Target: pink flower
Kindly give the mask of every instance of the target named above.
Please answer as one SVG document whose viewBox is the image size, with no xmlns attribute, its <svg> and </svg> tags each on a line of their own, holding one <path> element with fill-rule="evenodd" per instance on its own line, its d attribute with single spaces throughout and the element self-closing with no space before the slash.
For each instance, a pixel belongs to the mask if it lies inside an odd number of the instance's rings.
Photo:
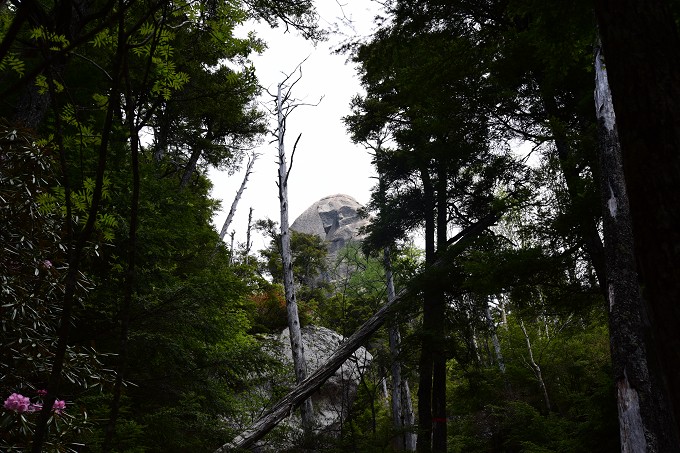
<svg viewBox="0 0 680 453">
<path fill-rule="evenodd" d="M 63 410 L 64 412 L 66 407 L 66 401 L 56 399 L 53 406 L 53 411 L 57 414 L 62 414 Z"/>
<path fill-rule="evenodd" d="M 49 260 L 44 260 L 43 262 L 43 266 L 47 269 L 52 268 L 53 266 L 52 262 Z"/>
<path fill-rule="evenodd" d="M 14 411 L 19 413 L 28 412 L 31 406 L 29 398 L 17 393 L 12 393 L 4 402 L 3 407 L 8 410 Z"/>
<path fill-rule="evenodd" d="M 47 390 L 41 389 L 40 389 L 36 391 L 36 392 L 38 396 L 43 397 L 47 395 Z"/>
<path fill-rule="evenodd" d="M 42 404 L 40 403 L 30 404 L 28 411 L 29 412 L 33 413 L 34 412 L 40 412 L 38 411 L 42 410 Z"/>
</svg>

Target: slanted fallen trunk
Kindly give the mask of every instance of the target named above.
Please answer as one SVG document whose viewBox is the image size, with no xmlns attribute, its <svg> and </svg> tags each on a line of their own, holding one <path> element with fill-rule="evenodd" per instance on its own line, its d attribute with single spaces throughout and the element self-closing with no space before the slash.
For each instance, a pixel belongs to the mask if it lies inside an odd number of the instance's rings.
<svg viewBox="0 0 680 453">
<path fill-rule="evenodd" d="M 232 452 L 239 449 L 247 449 L 264 436 L 297 407 L 311 396 L 368 338 L 380 328 L 390 314 L 394 313 L 408 297 L 412 291 L 409 287 L 401 290 L 392 301 L 385 304 L 341 345 L 325 364 L 320 367 L 299 384 L 289 393 L 277 403 L 249 428 L 240 434 L 231 442 L 217 449 L 214 453 L 223 453 Z M 444 258 L 437 261 L 430 269 L 435 270 L 444 266 L 450 259 L 464 250 L 467 245 L 485 229 L 496 222 L 500 217 L 500 212 L 492 212 L 476 223 L 466 228 L 454 237 L 449 240 L 449 246 Z"/>
</svg>

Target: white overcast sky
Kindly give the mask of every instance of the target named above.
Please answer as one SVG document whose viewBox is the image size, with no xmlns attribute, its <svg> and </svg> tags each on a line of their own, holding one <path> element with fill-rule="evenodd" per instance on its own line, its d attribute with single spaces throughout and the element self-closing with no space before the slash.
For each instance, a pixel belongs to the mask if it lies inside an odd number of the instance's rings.
<svg viewBox="0 0 680 453">
<path fill-rule="evenodd" d="M 340 193 L 352 196 L 361 204 L 366 204 L 375 181 L 370 155 L 363 147 L 352 144 L 342 122 L 342 117 L 349 113 L 349 104 L 352 97 L 361 91 L 354 65 L 347 63 L 347 55 L 334 55 L 332 50 L 349 35 L 368 36 L 371 31 L 378 6 L 374 1 L 360 0 L 316 0 L 321 26 L 328 29 L 338 26 L 341 35 L 331 35 L 329 40 L 314 46 L 292 31 L 286 34 L 284 28 L 270 29 L 264 24 L 247 26 L 268 43 L 268 48 L 263 54 L 251 57 L 261 85 L 273 92 L 285 73 L 291 73 L 298 64 L 307 58 L 302 68 L 303 77 L 294 88 L 294 97 L 315 104 L 322 95 L 322 102 L 317 106 L 303 106 L 296 109 L 288 119 L 286 142 L 288 156 L 299 133 L 303 133 L 296 151 L 289 183 L 290 224 L 314 202 L 323 197 Z M 280 221 L 277 181 L 277 149 L 268 139 L 257 151 L 261 155 L 255 164 L 254 169 L 229 229 L 236 231 L 235 242 L 245 242 L 249 208 L 253 208 L 253 220 L 265 218 Z M 222 201 L 222 210 L 212 219 L 216 229 L 220 231 L 244 174 L 243 170 L 230 176 L 225 172 L 210 171 L 210 177 L 214 185 L 212 196 Z M 261 236 L 254 236 L 253 251 L 260 250 L 267 245 Z M 352 28 L 346 24 L 343 16 L 352 20 Z"/>
</svg>

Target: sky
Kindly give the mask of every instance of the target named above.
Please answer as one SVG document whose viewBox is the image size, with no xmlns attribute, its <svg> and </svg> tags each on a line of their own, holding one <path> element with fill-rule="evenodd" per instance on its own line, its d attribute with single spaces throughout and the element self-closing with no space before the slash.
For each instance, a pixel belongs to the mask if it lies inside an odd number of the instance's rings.
<svg viewBox="0 0 680 453">
<path fill-rule="evenodd" d="M 347 62 L 347 55 L 337 55 L 332 52 L 347 36 L 366 36 L 370 34 L 378 7 L 375 2 L 363 0 L 316 0 L 322 28 L 335 29 L 340 33 L 331 34 L 330 39 L 315 46 L 292 31 L 286 34 L 284 28 L 271 29 L 265 24 L 248 24 L 244 30 L 255 30 L 258 36 L 267 42 L 268 48 L 264 53 L 251 57 L 261 85 L 274 93 L 279 82 L 302 62 L 302 78 L 294 88 L 293 95 L 305 103 L 315 104 L 323 97 L 318 106 L 300 106 L 287 119 L 286 147 L 288 164 L 295 139 L 301 133 L 289 179 L 289 218 L 291 224 L 304 210 L 323 197 L 340 193 L 352 196 L 362 205 L 368 202 L 371 189 L 376 182 L 370 154 L 361 146 L 352 143 L 342 122 L 342 117 L 348 115 L 351 97 L 362 92 L 353 63 Z M 278 167 L 276 146 L 270 135 L 255 151 L 260 154 L 228 231 L 234 230 L 236 243 L 245 242 L 249 209 L 253 208 L 253 221 L 265 218 L 280 222 L 277 180 Z M 213 183 L 212 197 L 222 201 L 222 208 L 213 219 L 214 227 L 220 231 L 243 178 L 245 167 L 233 175 L 211 169 L 209 176 Z M 253 238 L 253 252 L 265 248 L 269 241 L 256 234 Z M 270 102 L 269 96 L 265 93 L 262 102 Z"/>
</svg>

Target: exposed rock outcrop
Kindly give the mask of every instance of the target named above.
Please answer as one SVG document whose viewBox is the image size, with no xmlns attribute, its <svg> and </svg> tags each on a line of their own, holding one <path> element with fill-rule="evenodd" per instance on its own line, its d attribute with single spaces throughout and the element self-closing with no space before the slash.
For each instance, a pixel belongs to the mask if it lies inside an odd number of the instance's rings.
<svg viewBox="0 0 680 453">
<path fill-rule="evenodd" d="M 360 229 L 369 223 L 369 219 L 359 217 L 358 211 L 363 207 L 353 197 L 342 194 L 337 194 L 325 197 L 314 203 L 295 220 L 290 228 L 298 232 L 316 235 L 327 242 L 330 255 L 334 255 L 351 240 L 361 240 Z"/>
<path fill-rule="evenodd" d="M 312 397 L 315 418 L 319 429 L 327 433 L 332 433 L 338 430 L 341 423 L 347 415 L 357 390 L 362 374 L 366 372 L 372 360 L 372 356 L 364 347 L 360 347 L 325 383 Z M 325 327 L 313 326 L 302 327 L 302 336 L 308 369 L 310 374 L 326 362 L 344 340 L 343 336 Z M 292 364 L 292 356 L 290 346 L 289 330 L 285 329 L 279 337 L 279 342 L 282 346 L 282 352 L 287 362 Z"/>
<path fill-rule="evenodd" d="M 333 436 L 339 435 L 342 424 L 346 419 L 360 383 L 362 373 L 368 373 L 373 357 L 364 347 L 360 347 L 323 385 L 312 397 L 315 423 L 314 430 L 318 433 Z M 280 392 L 282 388 L 291 388 L 295 386 L 289 332 L 287 327 L 280 335 L 266 335 L 262 340 L 262 345 L 267 354 L 283 365 L 283 369 L 273 368 L 277 371 L 266 372 L 252 378 L 260 380 L 262 384 L 241 395 L 239 399 L 245 407 L 253 407 L 253 418 L 235 419 L 224 420 L 238 431 L 242 431 L 256 419 L 262 409 L 276 400 L 275 393 Z M 309 374 L 324 364 L 344 340 L 343 336 L 327 328 L 315 326 L 302 327 L 302 337 Z M 302 433 L 301 422 L 298 412 L 294 411 L 277 427 L 278 431 L 258 442 L 253 451 L 264 453 L 276 452 L 293 447 Z"/>
</svg>

